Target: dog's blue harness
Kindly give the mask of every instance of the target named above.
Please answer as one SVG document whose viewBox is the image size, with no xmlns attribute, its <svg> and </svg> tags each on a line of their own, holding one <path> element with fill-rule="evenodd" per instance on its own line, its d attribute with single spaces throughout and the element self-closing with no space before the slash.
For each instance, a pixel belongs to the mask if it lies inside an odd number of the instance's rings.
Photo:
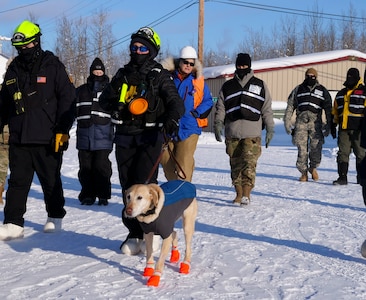
<svg viewBox="0 0 366 300">
<path fill-rule="evenodd" d="M 160 186 L 164 192 L 165 196 L 165 199 L 164 206 L 167 206 L 172 204 L 185 198 L 195 198 L 196 196 L 196 190 L 195 186 L 191 183 L 186 181 L 178 180 L 172 180 L 174 181 L 169 181 L 165 183 Z"/>
<path fill-rule="evenodd" d="M 159 235 L 164 239 L 168 237 L 173 231 L 175 222 L 181 217 L 185 209 L 191 204 L 193 200 L 196 196 L 196 188 L 192 183 L 180 180 L 174 180 L 163 184 L 160 186 L 164 192 L 165 196 L 165 200 L 164 205 L 157 219 L 150 223 L 140 222 L 141 228 L 143 229 L 144 233 L 148 233 L 152 232 Z"/>
</svg>

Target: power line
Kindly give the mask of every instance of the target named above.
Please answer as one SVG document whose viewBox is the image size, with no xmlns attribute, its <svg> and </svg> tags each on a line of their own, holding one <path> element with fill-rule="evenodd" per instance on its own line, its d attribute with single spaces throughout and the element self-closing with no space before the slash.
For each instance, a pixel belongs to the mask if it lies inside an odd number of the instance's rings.
<svg viewBox="0 0 366 300">
<path fill-rule="evenodd" d="M 171 11 L 154 21 L 145 25 L 151 27 L 155 27 L 171 18 L 185 10 L 198 3 L 198 1 L 196 0 L 191 0 Z M 113 41 L 102 48 L 102 50 L 108 50 L 128 41 L 129 41 L 132 33 L 128 33 L 122 37 Z M 93 55 L 94 51 L 94 49 L 87 52 L 86 51 L 86 56 L 89 57 Z"/>
<path fill-rule="evenodd" d="M 150 23 L 146 24 L 146 26 L 153 27 L 155 27 L 160 24 L 164 22 L 178 14 L 194 5 L 198 3 L 198 2 L 199 1 L 195 0 L 194 1 L 190 1 L 184 4 L 170 12 L 166 14 L 154 21 Z M 106 46 L 106 49 L 116 46 L 129 40 L 130 37 L 132 33 L 129 33 L 121 38 L 114 41 L 109 44 L 109 46 Z"/>
<path fill-rule="evenodd" d="M 216 0 L 207 0 L 207 2 L 215 2 L 220 3 L 249 8 L 260 10 L 271 11 L 280 13 L 284 13 L 293 15 L 297 15 L 309 17 L 309 16 L 318 18 L 341 21 L 353 21 L 357 23 L 365 23 L 366 19 L 362 17 L 350 16 L 336 14 L 326 13 L 315 11 L 310 11 L 298 9 L 288 8 L 276 6 L 260 4 L 253 3 L 249 2 L 234 0 L 222 0 L 224 1 Z"/>
<path fill-rule="evenodd" d="M 27 8 L 27 7 L 39 4 L 45 2 L 49 1 L 47 0 L 42 0 L 44 1 L 39 1 L 34 3 L 21 6 L 20 6 L 13 8 L 2 11 L 0 11 L 0 14 L 12 11 L 23 8 Z"/>
</svg>

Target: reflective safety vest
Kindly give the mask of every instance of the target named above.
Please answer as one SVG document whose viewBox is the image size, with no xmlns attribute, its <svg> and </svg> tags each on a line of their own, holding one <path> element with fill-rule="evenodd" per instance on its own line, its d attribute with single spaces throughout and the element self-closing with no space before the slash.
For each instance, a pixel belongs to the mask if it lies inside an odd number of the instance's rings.
<svg viewBox="0 0 366 300">
<path fill-rule="evenodd" d="M 202 102 L 204 95 L 204 77 L 202 76 L 199 77 L 194 79 L 193 78 L 192 82 L 195 91 L 194 96 L 194 109 L 196 109 Z M 208 125 L 208 118 L 202 118 L 204 119 L 198 118 L 196 118 L 198 126 L 201 127 L 207 127 Z"/>
<path fill-rule="evenodd" d="M 234 78 L 228 81 L 223 84 L 222 90 L 224 97 L 224 101 L 226 116 L 229 120 L 234 121 L 240 119 L 244 119 L 252 121 L 258 121 L 261 115 L 261 110 L 263 106 L 265 99 L 265 90 L 263 81 L 256 77 L 252 77 L 243 88 L 238 81 Z"/>
<path fill-rule="evenodd" d="M 364 114 L 366 95 L 361 79 L 354 89 L 350 90 L 345 88 L 338 92 L 336 96 L 334 105 L 332 113 L 335 115 L 334 121 L 339 124 L 342 129 L 350 129 L 355 130 L 360 129 L 361 124 Z"/>
<path fill-rule="evenodd" d="M 301 84 L 298 88 L 296 95 L 297 103 L 297 109 L 301 112 L 306 111 L 310 111 L 314 113 L 321 113 L 324 106 L 325 97 L 324 96 L 324 88 L 321 86 L 316 86 L 313 90 L 309 90 L 309 88 Z"/>
</svg>

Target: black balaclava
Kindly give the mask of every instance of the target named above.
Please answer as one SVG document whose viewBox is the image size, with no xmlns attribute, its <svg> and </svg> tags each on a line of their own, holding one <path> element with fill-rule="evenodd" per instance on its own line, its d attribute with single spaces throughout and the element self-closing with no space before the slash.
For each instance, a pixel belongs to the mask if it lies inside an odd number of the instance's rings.
<svg viewBox="0 0 366 300">
<path fill-rule="evenodd" d="M 16 48 L 18 53 L 19 60 L 26 65 L 29 66 L 33 64 L 41 53 L 42 49 L 41 50 L 40 42 L 37 42 L 34 47 L 30 48 L 24 48 L 18 47 Z"/>
<path fill-rule="evenodd" d="M 250 73 L 251 69 L 251 59 L 248 53 L 239 53 L 237 56 L 236 63 L 236 70 L 235 72 L 240 79 L 244 79 L 242 78 L 249 73 Z M 237 68 L 239 66 L 243 66 L 247 64 L 248 68 L 242 69 Z"/>
<path fill-rule="evenodd" d="M 131 40 L 130 47 L 136 42 L 138 42 L 144 45 L 149 48 L 149 53 L 145 54 L 139 54 L 135 52 L 130 51 L 131 63 L 136 66 L 141 67 L 146 61 L 150 59 L 154 59 L 157 55 L 158 54 L 158 50 L 156 48 L 148 39 L 144 39 L 144 38 L 140 36 L 141 37 L 135 37 Z"/>
<path fill-rule="evenodd" d="M 349 89 L 353 89 L 360 79 L 360 77 L 359 70 L 356 68 L 350 68 L 347 73 L 347 74 L 346 80 L 343 85 Z"/>
<path fill-rule="evenodd" d="M 102 61 L 98 58 L 98 57 L 94 59 L 90 67 L 90 77 L 95 81 L 100 81 L 104 80 L 104 76 L 103 76 L 105 73 L 105 67 Z M 99 70 L 103 71 L 103 75 L 99 76 L 94 75 L 93 72 L 95 70 Z"/>
<path fill-rule="evenodd" d="M 318 74 L 316 70 L 314 68 L 310 68 L 306 70 L 305 76 L 304 83 L 306 86 L 313 87 L 317 82 L 317 78 Z"/>
</svg>

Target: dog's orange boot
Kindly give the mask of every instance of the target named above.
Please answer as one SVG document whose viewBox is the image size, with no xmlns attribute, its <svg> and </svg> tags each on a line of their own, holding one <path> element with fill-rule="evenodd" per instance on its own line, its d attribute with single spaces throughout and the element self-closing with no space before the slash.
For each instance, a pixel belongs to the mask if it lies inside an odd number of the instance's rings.
<svg viewBox="0 0 366 300">
<path fill-rule="evenodd" d="M 160 281 L 161 273 L 159 272 L 155 272 L 154 275 L 149 278 L 147 282 L 147 286 L 153 286 L 157 287 L 159 285 Z"/>
<path fill-rule="evenodd" d="M 181 261 L 180 268 L 179 272 L 183 274 L 189 274 L 190 270 L 190 263 L 186 261 L 182 262 Z"/>
<path fill-rule="evenodd" d="M 143 274 L 144 277 L 149 277 L 153 275 L 154 273 L 154 268 L 150 267 L 145 267 Z"/>
<path fill-rule="evenodd" d="M 176 247 L 174 247 L 171 252 L 170 262 L 173 263 L 174 263 L 178 262 L 180 258 L 180 254 L 179 250 L 176 249 Z"/>
</svg>

